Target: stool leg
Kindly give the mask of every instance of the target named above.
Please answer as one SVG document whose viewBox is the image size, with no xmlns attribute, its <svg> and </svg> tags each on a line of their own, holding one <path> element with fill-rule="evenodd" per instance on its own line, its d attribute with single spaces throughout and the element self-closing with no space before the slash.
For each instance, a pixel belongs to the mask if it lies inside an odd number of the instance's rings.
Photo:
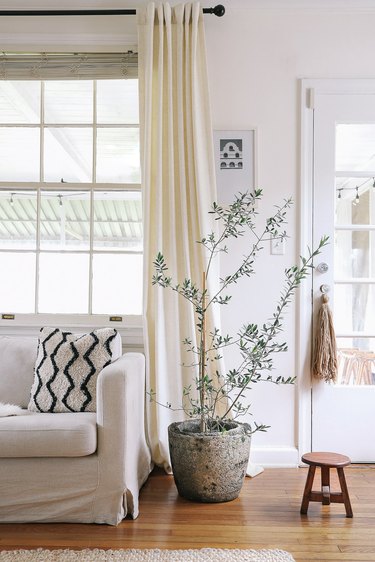
<svg viewBox="0 0 375 562">
<path fill-rule="evenodd" d="M 345 470 L 341 467 L 342 468 L 337 468 L 337 471 L 339 479 L 345 507 L 346 511 L 346 517 L 351 518 L 353 517 L 353 514 L 347 486 L 344 471 Z"/>
<path fill-rule="evenodd" d="M 321 467 L 321 478 L 322 500 L 322 504 L 325 505 L 330 505 L 330 468 L 328 467 L 323 467 L 325 466 Z"/>
<path fill-rule="evenodd" d="M 304 491 L 303 498 L 300 511 L 301 514 L 307 514 L 308 506 L 309 506 L 310 494 L 312 489 L 314 478 L 316 467 L 317 466 L 309 466 L 309 469 L 305 486 Z"/>
</svg>

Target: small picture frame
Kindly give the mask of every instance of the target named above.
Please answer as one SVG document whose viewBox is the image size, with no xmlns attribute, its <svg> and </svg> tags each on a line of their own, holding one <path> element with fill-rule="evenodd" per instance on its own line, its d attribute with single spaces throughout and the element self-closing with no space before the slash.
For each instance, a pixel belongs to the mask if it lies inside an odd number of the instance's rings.
<svg viewBox="0 0 375 562">
<path fill-rule="evenodd" d="M 228 204 L 233 202 L 235 195 L 247 191 L 256 189 L 256 160 L 255 156 L 256 148 L 256 129 L 227 131 L 219 130 L 214 131 L 214 144 L 215 162 L 217 185 L 217 195 L 218 203 L 223 204 Z"/>
</svg>

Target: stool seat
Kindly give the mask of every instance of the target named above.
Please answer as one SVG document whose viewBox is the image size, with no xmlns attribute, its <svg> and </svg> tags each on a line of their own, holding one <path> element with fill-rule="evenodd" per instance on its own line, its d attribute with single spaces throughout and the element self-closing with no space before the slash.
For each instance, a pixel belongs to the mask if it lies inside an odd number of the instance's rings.
<svg viewBox="0 0 375 562">
<path fill-rule="evenodd" d="M 350 458 L 345 455 L 331 452 L 311 452 L 303 455 L 301 459 L 304 463 L 309 465 L 309 469 L 305 486 L 303 498 L 300 513 L 306 515 L 310 501 L 320 502 L 324 505 L 330 505 L 330 503 L 344 503 L 347 517 L 353 517 L 353 514 L 349 497 L 344 471 L 344 467 L 352 463 Z M 341 488 L 341 492 L 331 492 L 330 487 L 330 468 L 336 468 Z M 312 491 L 313 484 L 315 473 L 317 466 L 321 471 L 321 491 Z"/>
<path fill-rule="evenodd" d="M 304 454 L 301 459 L 305 464 L 318 466 L 321 467 L 329 467 L 334 468 L 339 467 L 343 467 L 351 464 L 351 460 L 348 456 L 336 453 L 328 452 L 313 452 Z"/>
</svg>

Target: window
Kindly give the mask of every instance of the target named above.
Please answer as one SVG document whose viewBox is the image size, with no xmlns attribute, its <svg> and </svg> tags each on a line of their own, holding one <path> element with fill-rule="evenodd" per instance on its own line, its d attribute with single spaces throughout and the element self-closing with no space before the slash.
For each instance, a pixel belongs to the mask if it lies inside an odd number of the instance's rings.
<svg viewBox="0 0 375 562">
<path fill-rule="evenodd" d="M 90 315 L 140 315 L 142 295 L 142 225 L 140 179 L 138 96 L 138 81 L 134 79 L 83 80 L 0 80 L 0 312 L 7 314 L 55 314 L 80 315 L 83 324 Z"/>
</svg>

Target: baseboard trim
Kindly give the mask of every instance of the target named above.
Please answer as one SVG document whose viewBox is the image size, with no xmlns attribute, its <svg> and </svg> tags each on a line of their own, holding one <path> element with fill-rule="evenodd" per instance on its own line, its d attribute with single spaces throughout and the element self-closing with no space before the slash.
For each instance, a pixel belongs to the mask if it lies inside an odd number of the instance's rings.
<svg viewBox="0 0 375 562">
<path fill-rule="evenodd" d="M 299 466 L 300 459 L 299 456 L 298 449 L 294 447 L 252 447 L 251 449 L 250 458 L 253 463 L 266 467 L 273 468 L 295 468 Z"/>
</svg>

